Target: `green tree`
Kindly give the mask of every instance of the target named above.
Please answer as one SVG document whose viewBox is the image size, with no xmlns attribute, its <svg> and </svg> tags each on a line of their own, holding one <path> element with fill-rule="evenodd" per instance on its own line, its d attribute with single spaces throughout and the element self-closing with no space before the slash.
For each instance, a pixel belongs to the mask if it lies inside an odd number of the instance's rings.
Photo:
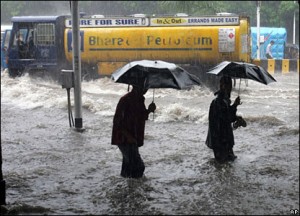
<svg viewBox="0 0 300 216">
<path fill-rule="evenodd" d="M 3 23 L 10 23 L 10 19 L 12 16 L 16 16 L 20 14 L 25 2 L 11 1 L 1 1 L 1 25 L 3 20 Z M 11 9 L 14 8 L 14 10 Z"/>
<path fill-rule="evenodd" d="M 216 9 L 215 4 L 220 4 L 220 2 L 204 1 L 163 1 L 159 2 L 160 7 L 168 14 L 185 13 L 191 15 L 211 15 L 211 14 L 216 12 Z"/>
</svg>

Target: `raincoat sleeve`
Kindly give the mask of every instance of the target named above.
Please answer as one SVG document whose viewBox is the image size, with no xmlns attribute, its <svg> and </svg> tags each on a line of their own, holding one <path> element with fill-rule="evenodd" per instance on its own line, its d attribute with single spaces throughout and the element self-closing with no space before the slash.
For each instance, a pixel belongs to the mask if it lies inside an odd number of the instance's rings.
<svg viewBox="0 0 300 216">
<path fill-rule="evenodd" d="M 125 141 L 125 139 L 124 132 L 122 131 L 125 127 L 126 129 L 125 122 L 126 101 L 122 97 L 117 105 L 115 113 L 113 120 L 112 140 L 111 144 L 116 145 L 123 144 Z"/>
<path fill-rule="evenodd" d="M 237 107 L 235 105 L 231 105 L 229 108 L 229 121 L 232 123 L 236 121 L 237 120 L 236 113 L 237 111 Z"/>
<path fill-rule="evenodd" d="M 219 113 L 216 99 L 211 102 L 209 110 L 209 124 L 207 137 L 206 141 L 206 145 L 210 148 L 215 148 L 220 142 L 220 130 L 219 117 Z"/>
</svg>

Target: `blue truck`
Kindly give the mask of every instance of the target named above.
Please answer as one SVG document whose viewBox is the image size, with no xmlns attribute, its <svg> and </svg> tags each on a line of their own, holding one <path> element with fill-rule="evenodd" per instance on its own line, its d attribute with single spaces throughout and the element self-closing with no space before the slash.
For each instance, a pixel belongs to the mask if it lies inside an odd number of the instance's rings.
<svg viewBox="0 0 300 216">
<path fill-rule="evenodd" d="M 65 65 L 66 60 L 63 52 L 59 48 L 63 47 L 64 43 L 63 34 L 63 29 L 54 27 L 64 25 L 65 17 L 63 16 L 27 16 L 25 17 L 12 17 L 12 29 L 6 30 L 3 34 L 3 40 L 1 45 L 1 49 L 5 53 L 1 54 L 1 65 L 8 67 L 10 76 L 15 77 L 21 75 L 29 69 L 32 73 L 46 70 L 49 71 L 60 71 Z M 58 73 L 49 73 L 54 76 Z M 32 48 L 29 44 L 33 44 Z"/>
</svg>

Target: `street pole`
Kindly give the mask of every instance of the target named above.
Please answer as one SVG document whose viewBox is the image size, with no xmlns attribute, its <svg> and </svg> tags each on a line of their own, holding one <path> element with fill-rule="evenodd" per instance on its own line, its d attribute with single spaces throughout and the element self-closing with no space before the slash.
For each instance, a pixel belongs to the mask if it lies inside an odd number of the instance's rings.
<svg viewBox="0 0 300 216">
<path fill-rule="evenodd" d="M 260 59 L 260 6 L 261 2 L 259 1 L 257 1 L 257 59 Z"/>
<path fill-rule="evenodd" d="M 296 33 L 296 10 L 294 10 L 294 14 L 293 25 L 293 44 L 297 43 L 296 42 L 295 40 L 296 36 L 295 37 Z M 294 4 L 296 4 L 296 1 L 294 1 Z"/>
<path fill-rule="evenodd" d="M 72 31 L 73 59 L 74 81 L 74 94 L 75 116 L 75 127 L 77 130 L 81 130 L 83 126 L 82 125 L 82 110 L 81 89 L 81 66 L 80 45 L 80 41 L 79 20 L 79 14 L 78 1 L 71 1 L 72 21 Z"/>
<path fill-rule="evenodd" d="M 6 205 L 6 189 L 5 185 L 6 185 L 4 178 L 3 180 L 2 165 L 2 146 L 0 142 L 0 169 L 1 167 L 0 174 L 0 205 Z"/>
</svg>

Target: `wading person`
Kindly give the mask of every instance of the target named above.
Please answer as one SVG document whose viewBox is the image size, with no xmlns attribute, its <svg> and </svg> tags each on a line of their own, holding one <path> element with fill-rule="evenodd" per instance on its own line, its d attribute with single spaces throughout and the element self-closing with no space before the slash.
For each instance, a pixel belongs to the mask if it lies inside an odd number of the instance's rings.
<svg viewBox="0 0 300 216">
<path fill-rule="evenodd" d="M 121 172 L 121 176 L 127 178 L 138 178 L 142 177 L 144 172 L 145 168 L 143 161 L 139 153 L 139 147 L 143 146 L 144 142 L 145 121 L 148 120 L 149 113 L 154 112 L 156 108 L 156 106 L 153 102 L 149 105 L 147 110 L 144 103 L 145 99 L 144 95 L 148 90 L 138 86 L 133 86 L 132 90 L 121 98 L 118 102 L 113 120 L 112 141 L 112 145 L 117 145 L 121 152 L 123 157 Z"/>
<path fill-rule="evenodd" d="M 223 163 L 227 161 L 232 161 L 236 159 L 236 157 L 233 151 L 234 142 L 233 127 L 236 128 L 240 126 L 246 126 L 246 122 L 241 118 L 243 117 L 236 116 L 237 106 L 241 104 L 239 95 L 235 100 L 232 106 L 230 98 L 232 87 L 232 81 L 230 77 L 223 76 L 220 80 L 220 90 L 215 93 L 216 98 L 211 102 L 209 110 L 209 125 L 207 137 L 206 141 L 206 145 L 213 150 L 215 159 L 219 162 Z"/>
</svg>

